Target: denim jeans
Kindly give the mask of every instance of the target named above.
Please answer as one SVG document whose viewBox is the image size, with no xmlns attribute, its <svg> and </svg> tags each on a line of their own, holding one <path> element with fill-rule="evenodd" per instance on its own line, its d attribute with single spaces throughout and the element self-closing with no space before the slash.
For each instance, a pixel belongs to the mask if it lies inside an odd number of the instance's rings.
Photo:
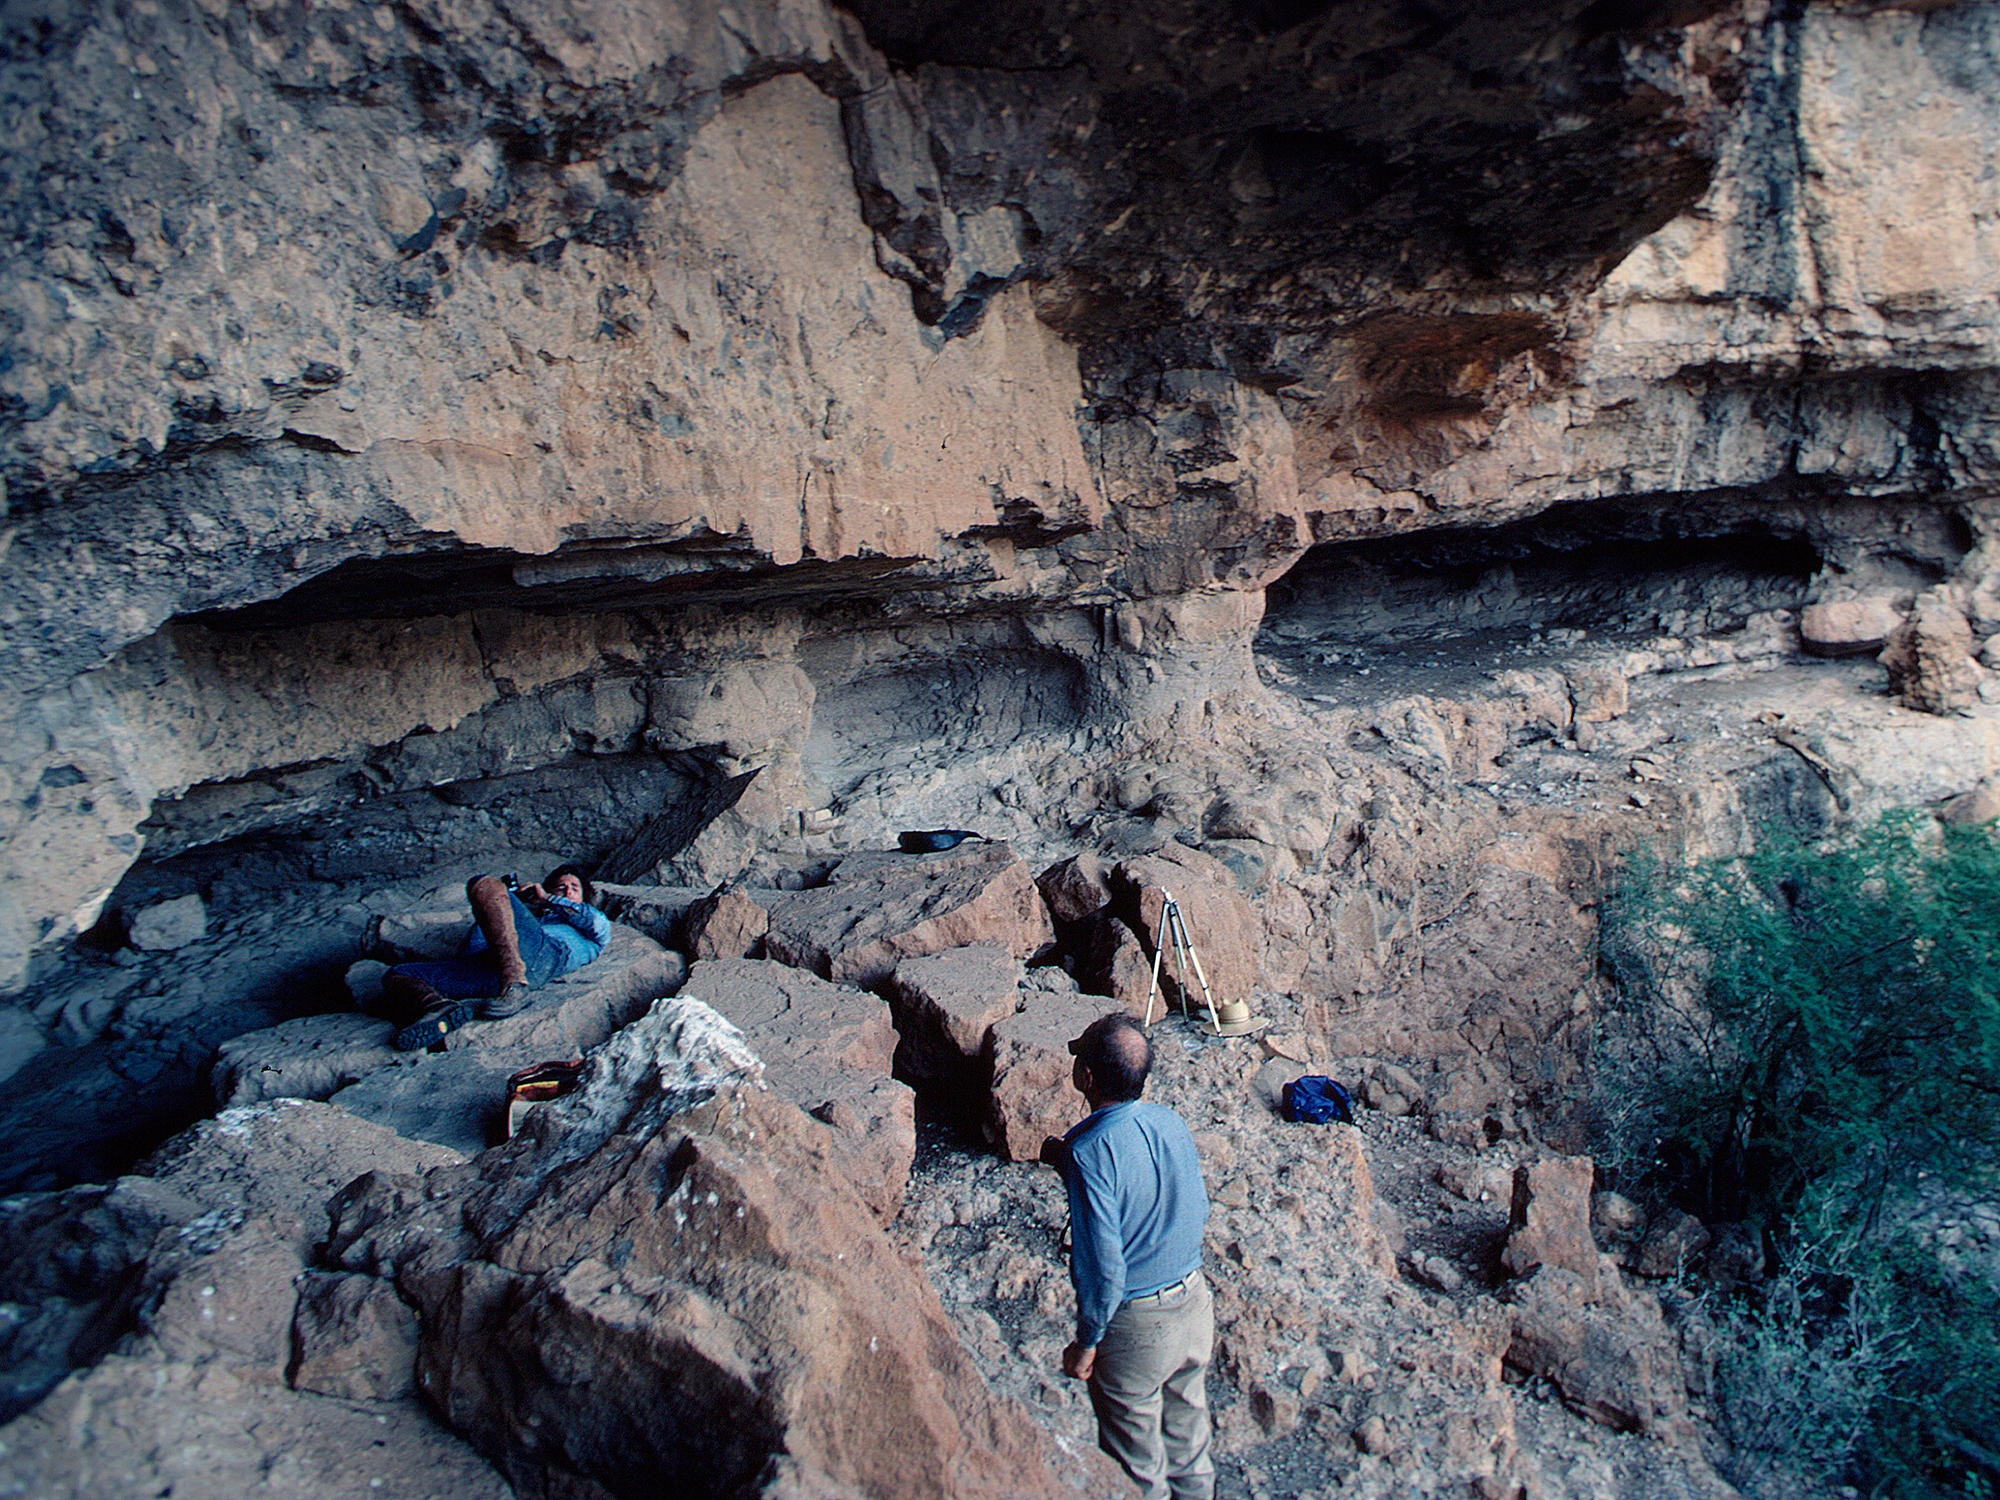
<svg viewBox="0 0 2000 1500">
<path fill-rule="evenodd" d="M 445 999 L 487 999 L 500 995 L 502 987 L 497 961 L 489 949 L 450 959 L 402 964 L 390 971 L 423 982 Z M 510 894 L 510 905 L 520 953 L 530 987 L 539 987 L 564 972 L 569 956 L 563 945 L 544 931 L 542 924 L 517 896 Z"/>
<path fill-rule="evenodd" d="M 1213 1500 L 1215 1481 L 1205 1380 L 1215 1335 L 1212 1294 L 1199 1271 L 1184 1285 L 1124 1303 L 1113 1316 L 1099 1345 L 1089 1386 L 1098 1421 L 1100 1447 L 1126 1470 L 1148 1500 Z"/>
</svg>

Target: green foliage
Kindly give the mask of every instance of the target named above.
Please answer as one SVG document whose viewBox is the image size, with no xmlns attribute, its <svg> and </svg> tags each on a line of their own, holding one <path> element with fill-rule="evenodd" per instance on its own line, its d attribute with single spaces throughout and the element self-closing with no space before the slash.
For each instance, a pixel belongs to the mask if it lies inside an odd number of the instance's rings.
<svg viewBox="0 0 2000 1500">
<path fill-rule="evenodd" d="M 1788 1500 L 1832 1480 L 1850 1465 L 1907 1358 L 1907 1345 L 1893 1315 L 1894 1291 L 1879 1276 L 1852 1276 L 1845 1247 L 1827 1242 L 1797 1246 L 1755 1301 L 1709 1296 L 1703 1308 L 1721 1424 L 1732 1450 L 1723 1472 L 1755 1500 Z M 1842 1294 L 1827 1306 L 1827 1288 L 1840 1287 Z"/>
<path fill-rule="evenodd" d="M 1719 1386 L 1745 1462 L 1781 1489 L 1785 1473 L 1804 1483 L 1842 1457 L 1871 1494 L 1907 1499 L 1991 1494 L 2000 1465 L 2000 1270 L 1946 1253 L 1946 1229 L 2000 1186 L 2000 834 L 1899 814 L 1838 842 L 1811 844 L 1771 834 L 1751 856 L 1677 872 L 1638 868 L 1606 913 L 1604 956 L 1624 1002 L 1604 1037 L 1606 1157 L 1622 1165 L 1621 1187 L 1672 1199 L 1710 1222 L 1749 1221 L 1772 1247 L 1794 1246 L 1791 1263 L 1748 1300 L 1716 1315 Z M 1901 1327 L 1908 1358 L 1891 1360 L 1881 1330 Z M 1795 1247 L 1841 1244 L 1838 1267 Z"/>
<path fill-rule="evenodd" d="M 1669 881 L 1656 872 L 1626 891 L 1609 915 L 1610 948 L 1630 1003 L 1665 1013 L 1654 1026 L 1657 1067 L 1647 1113 L 1661 1127 L 1656 1153 L 1676 1174 L 1691 1209 L 1710 1220 L 1785 1222 L 1811 1193 L 1833 1184 L 1878 1206 L 1889 1186 L 1917 1170 L 1954 1171 L 1982 1159 L 1980 1148 L 2000 1142 L 2000 842 L 1990 830 L 1953 827 L 1906 815 L 1887 819 L 1844 843 L 1816 846 L 1773 836 L 1745 860 L 1707 863 Z"/>
</svg>

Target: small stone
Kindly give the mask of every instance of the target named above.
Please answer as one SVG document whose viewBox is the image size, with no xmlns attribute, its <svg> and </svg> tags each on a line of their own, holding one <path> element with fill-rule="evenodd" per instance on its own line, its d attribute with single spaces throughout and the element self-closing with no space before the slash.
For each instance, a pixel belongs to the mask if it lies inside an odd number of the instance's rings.
<svg viewBox="0 0 2000 1500">
<path fill-rule="evenodd" d="M 142 909 L 130 919 L 127 936 L 132 947 L 151 952 L 178 950 L 200 939 L 206 932 L 206 908 L 200 896 L 193 893 Z"/>
</svg>

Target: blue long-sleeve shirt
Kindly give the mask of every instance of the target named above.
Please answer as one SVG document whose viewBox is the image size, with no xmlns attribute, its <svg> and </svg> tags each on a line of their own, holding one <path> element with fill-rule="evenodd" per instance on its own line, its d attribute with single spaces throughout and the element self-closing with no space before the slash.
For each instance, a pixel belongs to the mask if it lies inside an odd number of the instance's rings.
<svg viewBox="0 0 2000 1500">
<path fill-rule="evenodd" d="M 1122 1302 L 1178 1282 L 1200 1266 L 1202 1238 L 1209 1210 L 1196 1147 L 1184 1122 L 1170 1109 L 1143 1100 L 1114 1103 L 1096 1111 L 1068 1133 L 1065 1174 L 1071 1219 L 1071 1276 L 1078 1303 L 1076 1343 L 1095 1348 Z"/>
</svg>

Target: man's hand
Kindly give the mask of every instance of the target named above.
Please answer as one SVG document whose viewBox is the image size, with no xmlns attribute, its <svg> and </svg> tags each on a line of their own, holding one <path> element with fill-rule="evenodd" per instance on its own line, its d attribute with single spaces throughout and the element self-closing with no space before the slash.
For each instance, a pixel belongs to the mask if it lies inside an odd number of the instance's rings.
<svg viewBox="0 0 2000 1500">
<path fill-rule="evenodd" d="M 1097 1350 L 1095 1346 L 1085 1347 L 1073 1342 L 1066 1347 L 1063 1359 L 1063 1372 L 1069 1377 L 1086 1381 L 1093 1375 Z"/>
</svg>

